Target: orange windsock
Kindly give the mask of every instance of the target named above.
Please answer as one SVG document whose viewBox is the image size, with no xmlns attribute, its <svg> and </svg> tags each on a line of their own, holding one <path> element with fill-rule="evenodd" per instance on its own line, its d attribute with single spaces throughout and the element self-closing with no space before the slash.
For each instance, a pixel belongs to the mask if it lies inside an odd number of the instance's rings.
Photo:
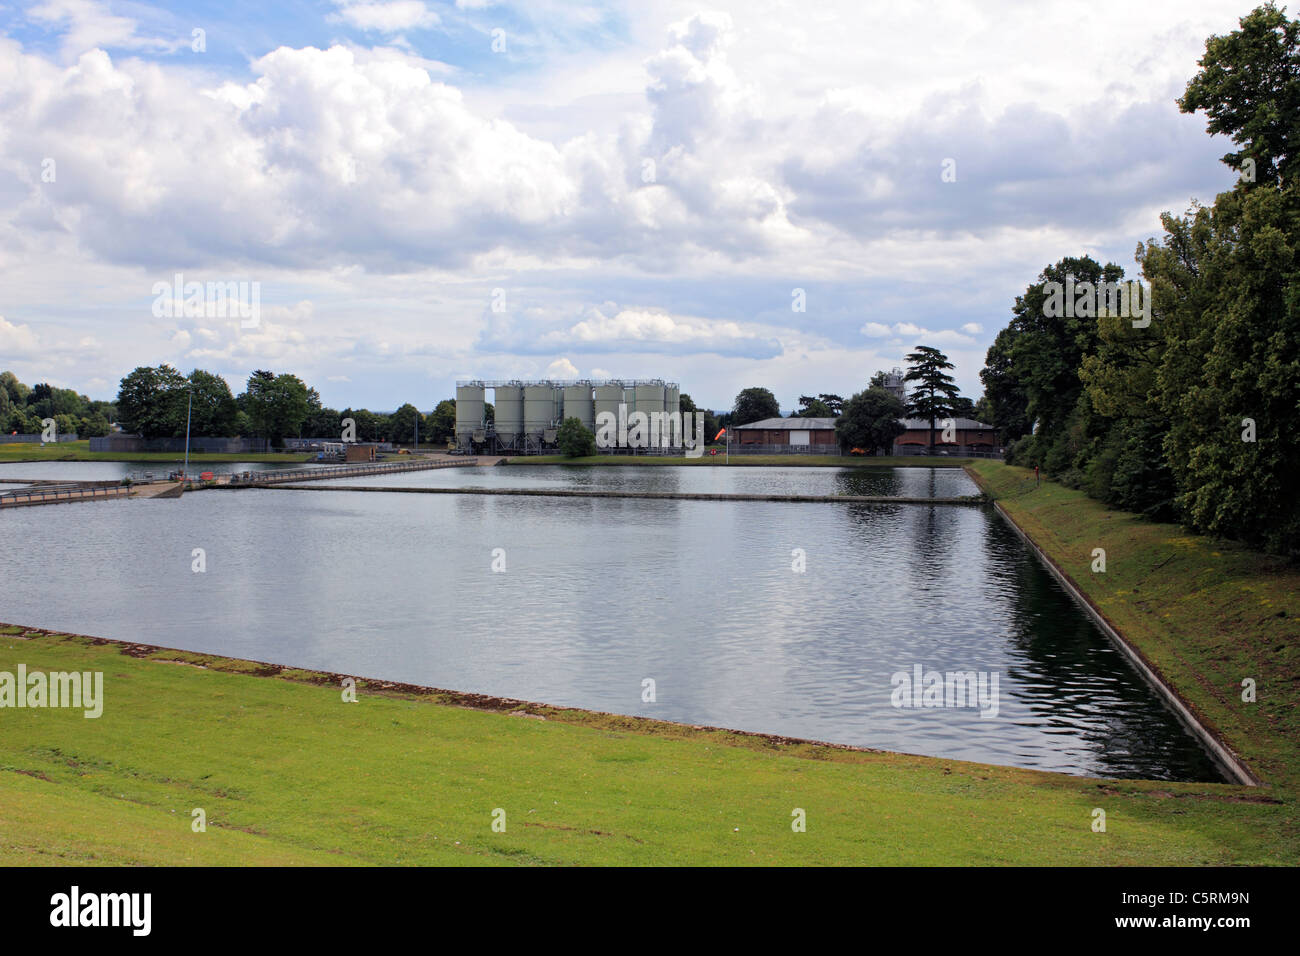
<svg viewBox="0 0 1300 956">
<path fill-rule="evenodd" d="M 726 432 L 726 428 L 722 428 L 717 434 L 713 440 L 716 441 Z"/>
</svg>

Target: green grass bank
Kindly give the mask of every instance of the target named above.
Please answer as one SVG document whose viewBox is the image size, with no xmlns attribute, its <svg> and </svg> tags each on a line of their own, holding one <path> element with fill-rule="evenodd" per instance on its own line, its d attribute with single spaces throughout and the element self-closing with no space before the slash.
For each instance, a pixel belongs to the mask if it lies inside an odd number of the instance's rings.
<svg viewBox="0 0 1300 956">
<path fill-rule="evenodd" d="M 36 443 L 0 444 L 0 462 L 79 461 L 126 461 L 180 463 L 186 459 L 183 453 L 138 452 L 130 453 L 90 452 L 88 439 L 74 442 L 42 444 Z M 239 454 L 196 454 L 192 452 L 188 458 L 191 463 L 247 462 L 292 463 L 309 461 L 315 455 L 303 453 Z"/>
</svg>

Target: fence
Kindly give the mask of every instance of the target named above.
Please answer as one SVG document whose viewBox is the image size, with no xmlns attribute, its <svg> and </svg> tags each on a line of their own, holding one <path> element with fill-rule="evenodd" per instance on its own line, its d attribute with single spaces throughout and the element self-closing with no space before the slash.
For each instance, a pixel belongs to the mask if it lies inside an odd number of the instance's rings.
<svg viewBox="0 0 1300 956">
<path fill-rule="evenodd" d="M 733 442 L 730 446 L 730 454 L 752 454 L 775 455 L 781 454 L 798 455 L 830 455 L 839 456 L 843 454 L 841 449 L 836 443 L 799 445 L 750 443 L 739 444 Z M 710 448 L 716 447 L 719 454 L 724 453 L 726 446 L 721 444 Z"/>
<path fill-rule="evenodd" d="M 941 456 L 971 458 L 984 458 L 999 459 L 1003 458 L 1005 449 L 981 445 L 969 446 L 942 443 L 936 442 L 935 449 L 935 456 Z M 927 456 L 929 452 L 929 445 L 894 445 L 892 454 L 898 456 Z"/>
<path fill-rule="evenodd" d="M 83 486 L 71 487 L 45 486 L 47 487 L 12 491 L 0 493 L 0 508 L 46 504 L 73 501 L 125 497 L 130 493 L 130 489 L 124 486 L 111 486 L 89 487 Z"/>
<path fill-rule="evenodd" d="M 18 434 L 0 435 L 0 443 L 45 443 L 42 435 L 38 433 L 32 434 Z M 77 432 L 65 434 L 58 434 L 53 441 L 58 443 L 67 442 L 74 442 L 78 440 Z"/>
<path fill-rule="evenodd" d="M 170 452 L 183 453 L 186 449 L 185 438 L 158 438 L 148 439 L 133 435 L 113 435 L 100 438 L 91 438 L 89 450 L 93 452 L 131 453 L 140 452 Z M 189 454 L 222 454 L 265 453 L 269 451 L 268 439 L 261 438 L 212 437 L 191 437 L 189 441 Z"/>
</svg>

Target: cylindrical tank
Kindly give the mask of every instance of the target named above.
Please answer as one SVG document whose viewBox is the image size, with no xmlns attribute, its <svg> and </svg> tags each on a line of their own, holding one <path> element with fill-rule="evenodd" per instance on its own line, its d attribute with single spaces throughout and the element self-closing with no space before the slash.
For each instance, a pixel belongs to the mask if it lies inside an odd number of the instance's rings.
<svg viewBox="0 0 1300 956">
<path fill-rule="evenodd" d="M 494 393 L 495 431 L 501 440 L 512 440 L 523 432 L 523 391 L 521 386 L 497 386 Z"/>
<path fill-rule="evenodd" d="M 681 422 L 680 413 L 680 387 L 676 385 L 668 385 L 665 391 L 665 411 L 668 416 L 666 420 L 672 421 L 674 414 L 678 416 L 677 420 Z M 684 440 L 686 432 L 686 422 L 682 421 L 681 439 L 670 436 L 665 437 L 664 444 L 675 447 L 678 442 Z"/>
<path fill-rule="evenodd" d="M 556 390 L 552 385 L 526 385 L 523 390 L 524 432 L 530 436 L 539 436 L 542 431 L 550 427 L 555 416 Z"/>
<path fill-rule="evenodd" d="M 639 384 L 632 390 L 634 394 L 635 408 L 629 402 L 629 412 L 634 411 L 647 415 L 648 438 L 657 446 L 662 444 L 662 424 L 657 430 L 653 424 L 655 415 L 662 416 L 664 409 L 665 387 L 661 384 L 657 385 L 649 384 Z"/>
<path fill-rule="evenodd" d="M 670 385 L 666 387 L 665 398 L 665 411 L 670 414 L 680 411 L 680 385 Z"/>
<path fill-rule="evenodd" d="M 594 419 L 594 403 L 591 385 L 575 385 L 563 387 L 562 416 L 566 418 L 578 418 L 587 429 L 594 432 L 595 428 Z"/>
<path fill-rule="evenodd" d="M 619 411 L 619 407 L 623 402 L 623 389 L 621 385 L 604 385 L 595 387 L 594 394 L 594 411 L 597 419 L 604 413 L 611 413 L 617 421 Z"/>
<path fill-rule="evenodd" d="M 485 408 L 485 391 L 483 386 L 457 386 L 456 391 L 456 436 L 470 435 L 483 428 Z"/>
</svg>

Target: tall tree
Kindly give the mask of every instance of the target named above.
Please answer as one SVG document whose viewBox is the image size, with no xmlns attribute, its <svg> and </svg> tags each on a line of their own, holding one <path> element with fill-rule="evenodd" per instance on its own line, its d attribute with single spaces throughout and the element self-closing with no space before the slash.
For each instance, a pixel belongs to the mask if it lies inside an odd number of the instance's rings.
<svg viewBox="0 0 1300 956">
<path fill-rule="evenodd" d="M 247 390 L 242 397 L 244 408 L 257 434 L 270 440 L 275 445 L 282 444 L 283 437 L 298 434 L 309 413 L 308 390 L 305 384 L 294 375 L 286 373 L 277 376 L 264 370 L 257 370 L 249 377 Z"/>
<path fill-rule="evenodd" d="M 1253 181 L 1269 185 L 1291 184 L 1300 166 L 1300 20 L 1290 20 L 1270 1 L 1239 20 L 1240 29 L 1222 37 L 1215 35 L 1206 40 L 1206 54 L 1197 62 L 1201 69 L 1190 82 L 1178 104 L 1183 113 L 1206 112 L 1208 133 L 1227 135 L 1242 148 L 1221 158 L 1226 165 L 1245 174 L 1253 164 Z"/>
<path fill-rule="evenodd" d="M 790 417 L 808 418 L 817 417 L 835 417 L 837 413 L 833 411 L 829 405 L 819 397 L 801 395 L 799 399 L 799 408 Z"/>
<path fill-rule="evenodd" d="M 844 405 L 843 412 L 835 424 L 837 439 L 842 448 L 860 448 L 872 455 L 883 449 L 887 454 L 895 439 L 906 430 L 900 419 L 905 413 L 904 403 L 881 387 L 871 387 L 852 396 Z"/>
<path fill-rule="evenodd" d="M 173 437 L 184 430 L 186 378 L 178 371 L 166 363 L 155 367 L 138 367 L 121 380 L 117 403 L 119 411 L 119 422 L 125 431 L 137 433 L 146 438 Z"/>
<path fill-rule="evenodd" d="M 732 413 L 732 424 L 739 426 L 766 419 L 780 417 L 779 403 L 771 391 L 761 387 L 751 387 L 743 390 L 737 395 Z"/>
<path fill-rule="evenodd" d="M 908 414 L 929 421 L 929 454 L 934 455 L 936 421 L 942 418 L 952 417 L 953 403 L 959 393 L 954 380 L 947 372 L 955 367 L 940 350 L 926 346 L 917 346 L 915 351 L 905 356 L 910 367 L 903 380 L 917 383 L 906 406 Z"/>
<path fill-rule="evenodd" d="M 191 434 L 195 436 L 216 437 L 232 436 L 235 431 L 238 407 L 229 386 L 223 378 L 206 370 L 194 369 L 187 378 L 192 392 L 192 411 Z"/>
</svg>

